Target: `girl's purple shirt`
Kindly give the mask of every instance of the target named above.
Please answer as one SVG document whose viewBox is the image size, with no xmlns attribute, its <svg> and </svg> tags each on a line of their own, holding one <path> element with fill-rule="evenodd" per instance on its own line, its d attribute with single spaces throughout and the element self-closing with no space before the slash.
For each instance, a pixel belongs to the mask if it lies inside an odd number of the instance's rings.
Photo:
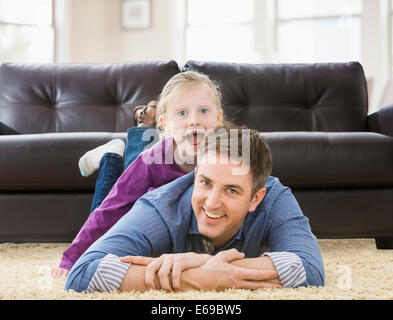
<svg viewBox="0 0 393 320">
<path fill-rule="evenodd" d="M 128 167 L 122 174 L 100 206 L 93 211 L 75 238 L 70 246 L 63 254 L 59 267 L 70 270 L 74 264 L 78 259 L 88 248 L 92 244 L 103 235 L 122 217 L 130 211 L 136 201 L 147 192 L 170 182 L 177 178 L 186 174 L 182 172 L 173 159 L 173 137 L 168 137 L 161 140 L 149 149 L 142 152 Z"/>
</svg>

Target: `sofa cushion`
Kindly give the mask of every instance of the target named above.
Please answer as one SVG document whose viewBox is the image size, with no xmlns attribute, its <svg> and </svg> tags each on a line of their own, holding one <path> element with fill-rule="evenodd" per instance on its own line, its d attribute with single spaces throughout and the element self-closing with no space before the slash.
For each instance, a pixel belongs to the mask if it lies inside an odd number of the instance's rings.
<svg viewBox="0 0 393 320">
<path fill-rule="evenodd" d="M 366 131 L 368 103 L 366 81 L 362 67 L 358 62 L 340 63 L 293 64 L 257 64 L 214 62 L 187 61 L 184 70 L 195 70 L 206 74 L 221 86 L 223 95 L 223 105 L 226 117 L 238 124 L 244 124 L 251 128 L 264 132 L 281 131 L 322 131 L 329 132 Z"/>
<path fill-rule="evenodd" d="M 14 135 L 0 136 L 0 190 L 5 191 L 9 191 L 13 190 L 26 192 L 35 190 L 54 191 L 92 191 L 98 174 L 96 173 L 88 177 L 82 177 L 78 167 L 78 160 L 85 152 L 116 138 L 122 138 L 125 142 L 126 138 L 126 133 L 111 133 L 98 132 L 94 133 L 56 133 L 36 134 Z"/>
<path fill-rule="evenodd" d="M 294 188 L 311 188 L 370 187 L 393 186 L 393 138 L 375 133 L 333 133 L 311 132 L 276 132 L 262 134 L 270 146 L 273 157 L 273 175 L 279 177 L 284 184 Z M 54 133 L 52 134 L 39 134 L 0 136 L 0 190 L 5 191 L 15 190 L 26 191 L 36 190 L 65 191 L 74 190 L 93 191 L 97 173 L 87 178 L 81 176 L 77 164 L 80 157 L 87 151 L 112 139 L 119 138 L 126 139 L 126 133 Z"/>
<path fill-rule="evenodd" d="M 297 189 L 335 188 L 388 187 L 393 187 L 393 138 L 381 134 L 364 132 L 350 132 L 346 133 L 338 132 L 275 132 L 262 134 L 266 139 L 271 149 L 273 158 L 273 175 L 277 176 L 284 184 Z"/>
<path fill-rule="evenodd" d="M 26 134 L 60 132 L 125 132 L 127 128 L 133 125 L 132 114 L 135 107 L 157 98 L 166 82 L 174 75 L 180 71 L 175 61 L 167 62 L 146 62 L 115 64 L 25 64 L 3 63 L 0 67 L 0 118 L 4 125 L 21 134 Z"/>
<path fill-rule="evenodd" d="M 20 134 L 11 128 L 5 125 L 4 123 L 0 122 L 0 135 L 9 135 Z"/>
</svg>

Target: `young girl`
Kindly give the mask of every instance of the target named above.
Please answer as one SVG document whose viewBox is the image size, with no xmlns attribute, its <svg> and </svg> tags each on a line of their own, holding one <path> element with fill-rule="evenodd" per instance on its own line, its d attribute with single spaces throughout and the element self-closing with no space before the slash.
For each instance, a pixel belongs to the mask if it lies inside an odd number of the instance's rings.
<svg viewBox="0 0 393 320">
<path fill-rule="evenodd" d="M 117 181 L 99 207 L 94 210 L 70 246 L 63 254 L 59 267 L 54 273 L 55 277 L 66 275 L 77 260 L 92 243 L 100 237 L 131 209 L 136 200 L 147 192 L 171 181 L 192 171 L 195 167 L 198 148 L 203 139 L 204 132 L 221 124 L 223 120 L 223 111 L 221 105 L 221 95 L 219 89 L 207 76 L 191 71 L 187 71 L 173 76 L 164 87 L 158 100 L 156 116 L 158 130 L 162 139 L 149 149 L 144 151 L 130 164 Z M 148 134 L 147 139 L 155 134 Z M 141 140 L 146 140 L 146 136 Z"/>
</svg>

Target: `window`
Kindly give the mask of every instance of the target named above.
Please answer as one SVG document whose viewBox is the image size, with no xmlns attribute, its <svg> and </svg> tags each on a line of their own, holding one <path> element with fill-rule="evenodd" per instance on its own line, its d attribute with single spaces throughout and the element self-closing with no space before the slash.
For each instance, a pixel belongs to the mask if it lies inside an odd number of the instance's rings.
<svg viewBox="0 0 393 320">
<path fill-rule="evenodd" d="M 277 32 L 276 36 L 277 46 L 277 61 L 289 63 L 300 62 L 338 62 L 355 60 L 360 62 L 361 54 L 361 24 L 362 0 L 332 0 L 326 1 L 304 0 L 277 0 Z"/>
<path fill-rule="evenodd" d="M 359 61 L 363 66 L 369 85 L 369 111 L 375 110 L 380 107 L 379 102 L 386 77 L 392 77 L 393 67 L 393 0 L 225 0 L 188 0 L 187 19 L 185 30 L 185 58 L 198 60 L 261 63 L 306 63 Z"/>
<path fill-rule="evenodd" d="M 390 11 L 390 14 L 388 18 L 386 19 L 388 20 L 387 22 L 389 30 L 388 37 L 389 53 L 390 56 L 388 57 L 390 58 L 389 63 L 389 68 L 393 74 L 393 71 L 393 26 L 393 0 L 389 0 L 391 1 L 387 3 L 387 7 L 386 8 L 389 13 Z"/>
<path fill-rule="evenodd" d="M 354 60 L 361 61 L 361 26 L 362 0 L 332 0 L 326 1 L 308 0 L 187 0 L 186 59 L 258 63 L 266 62 L 287 63 L 337 62 Z M 270 19 L 274 23 L 265 23 Z"/>
<path fill-rule="evenodd" d="M 24 62 L 28 63 L 43 62 L 54 62 L 54 38 L 53 15 L 53 0 L 0 0 L 0 63 L 5 62 Z"/>
<path fill-rule="evenodd" d="M 186 59 L 202 60 L 207 61 L 251 62 L 258 62 L 259 58 L 258 52 L 254 50 L 254 0 L 187 0 L 187 7 L 186 38 Z"/>
</svg>

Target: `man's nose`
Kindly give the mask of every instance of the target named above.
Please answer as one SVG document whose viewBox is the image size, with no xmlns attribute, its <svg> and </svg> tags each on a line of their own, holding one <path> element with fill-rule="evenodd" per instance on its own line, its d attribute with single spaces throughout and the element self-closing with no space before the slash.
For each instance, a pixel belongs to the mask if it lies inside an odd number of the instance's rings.
<svg viewBox="0 0 393 320">
<path fill-rule="evenodd" d="M 205 201 L 205 205 L 207 210 L 213 210 L 219 208 L 221 205 L 221 197 L 220 199 L 221 194 L 219 190 L 217 190 L 213 189 L 208 192 L 207 197 Z"/>
</svg>

